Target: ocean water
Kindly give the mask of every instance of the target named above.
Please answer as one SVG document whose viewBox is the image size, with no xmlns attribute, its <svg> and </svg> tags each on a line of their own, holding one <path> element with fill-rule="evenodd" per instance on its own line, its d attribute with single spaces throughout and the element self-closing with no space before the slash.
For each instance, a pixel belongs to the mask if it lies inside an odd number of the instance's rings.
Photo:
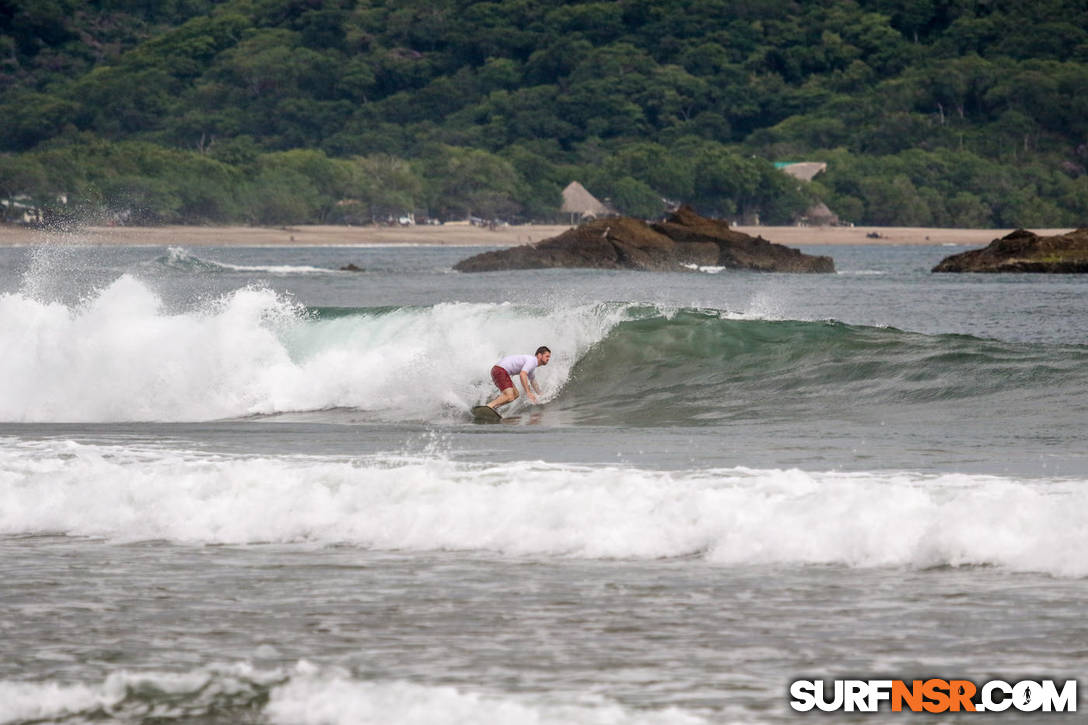
<svg viewBox="0 0 1088 725">
<path fill-rule="evenodd" d="M 674 274 L 558 270 L 462 275 L 450 267 L 478 250 L 461 248 L 102 248 L 61 245 L 0 250 L 0 723 L 777 723 L 828 718 L 791 712 L 787 685 L 796 678 L 1074 679 L 1088 660 L 1088 279 L 1082 277 L 930 275 L 949 247 L 809 247 L 836 259 L 836 275 L 763 275 L 710 269 Z M 500 356 L 552 348 L 552 363 L 538 373 L 544 405 L 515 402 L 500 425 L 474 425 L 466 409 L 493 396 L 487 370 Z M 859 718 L 875 722 L 923 719 L 887 713 Z"/>
</svg>

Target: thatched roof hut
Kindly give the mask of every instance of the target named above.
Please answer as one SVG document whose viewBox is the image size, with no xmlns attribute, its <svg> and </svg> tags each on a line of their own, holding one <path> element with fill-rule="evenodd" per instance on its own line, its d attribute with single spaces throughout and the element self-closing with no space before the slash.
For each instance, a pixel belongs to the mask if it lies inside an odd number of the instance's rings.
<svg viewBox="0 0 1088 725">
<path fill-rule="evenodd" d="M 776 168 L 793 177 L 805 181 L 810 181 L 817 175 L 827 169 L 827 163 L 823 162 L 775 162 Z"/>
<path fill-rule="evenodd" d="M 799 222 L 803 224 L 822 226 L 836 225 L 840 224 L 840 220 L 837 214 L 831 211 L 824 202 L 820 202 L 810 207 L 800 218 Z"/>
<path fill-rule="evenodd" d="M 614 211 L 591 194 L 578 181 L 572 181 L 562 192 L 563 203 L 560 211 L 571 214 L 571 223 L 582 220 L 614 215 Z"/>
</svg>

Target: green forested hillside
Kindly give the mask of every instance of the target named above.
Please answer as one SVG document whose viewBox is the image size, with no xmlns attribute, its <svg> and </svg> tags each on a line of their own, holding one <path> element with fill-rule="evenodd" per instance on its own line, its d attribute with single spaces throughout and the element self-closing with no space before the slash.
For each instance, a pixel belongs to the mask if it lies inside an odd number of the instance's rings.
<svg viewBox="0 0 1088 725">
<path fill-rule="evenodd" d="M 575 178 L 628 213 L 652 217 L 665 199 L 689 201 L 706 214 L 759 214 L 764 222 L 787 222 L 817 198 L 856 223 L 967 226 L 1068 226 L 1088 224 L 1088 4 L 1080 0 L 621 0 L 612 2 L 401 0 L 0 0 L 0 198 L 30 197 L 56 217 L 121 213 L 132 222 L 357 222 L 409 210 L 444 218 L 478 215 L 522 219 L 556 218 L 561 188 Z M 829 169 L 810 184 L 801 184 L 774 170 L 772 161 L 827 160 Z"/>
</svg>

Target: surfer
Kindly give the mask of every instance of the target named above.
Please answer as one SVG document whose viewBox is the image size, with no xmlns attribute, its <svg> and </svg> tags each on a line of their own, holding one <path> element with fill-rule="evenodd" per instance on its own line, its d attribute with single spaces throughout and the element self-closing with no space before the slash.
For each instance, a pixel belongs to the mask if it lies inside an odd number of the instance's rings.
<svg viewBox="0 0 1088 725">
<path fill-rule="evenodd" d="M 550 359 L 551 351 L 547 346 L 540 346 L 533 355 L 523 354 L 506 356 L 491 368 L 491 377 L 501 394 L 486 405 L 494 410 L 517 399 L 519 395 L 512 380 L 511 375 L 519 375 L 526 394 L 533 403 L 537 403 L 540 390 L 535 381 L 535 371 L 538 366 L 547 365 Z"/>
</svg>

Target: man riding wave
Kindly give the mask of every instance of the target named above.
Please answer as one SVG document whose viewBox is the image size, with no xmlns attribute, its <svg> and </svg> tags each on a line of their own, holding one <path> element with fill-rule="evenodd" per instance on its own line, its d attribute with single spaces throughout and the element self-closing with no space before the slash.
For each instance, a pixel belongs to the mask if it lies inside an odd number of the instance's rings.
<svg viewBox="0 0 1088 725">
<path fill-rule="evenodd" d="M 513 401 L 520 397 L 510 376 L 515 375 L 520 377 L 523 389 L 532 403 L 539 403 L 538 396 L 541 392 L 535 381 L 535 371 L 538 366 L 548 365 L 552 351 L 548 347 L 540 346 L 533 355 L 523 354 L 504 357 L 490 369 L 492 380 L 501 392 L 499 396 L 487 404 L 491 409 L 496 409 Z"/>
</svg>

